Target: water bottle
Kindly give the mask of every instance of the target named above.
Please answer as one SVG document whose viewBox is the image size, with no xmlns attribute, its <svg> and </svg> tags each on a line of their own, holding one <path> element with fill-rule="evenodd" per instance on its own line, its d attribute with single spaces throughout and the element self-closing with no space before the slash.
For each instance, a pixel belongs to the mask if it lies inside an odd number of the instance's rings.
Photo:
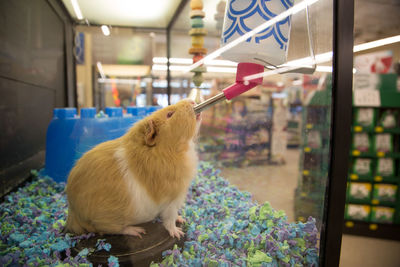
<svg viewBox="0 0 400 267">
<path fill-rule="evenodd" d="M 263 65 L 276 66 L 280 65 L 286 62 L 287 58 L 287 53 L 289 42 L 291 23 L 291 16 L 289 16 L 265 29 L 232 48 L 222 53 L 222 57 L 228 60 L 239 62 L 249 62 Z M 228 0 L 227 2 L 221 40 L 221 47 L 236 39 L 283 12 L 293 6 L 294 0 Z"/>
</svg>

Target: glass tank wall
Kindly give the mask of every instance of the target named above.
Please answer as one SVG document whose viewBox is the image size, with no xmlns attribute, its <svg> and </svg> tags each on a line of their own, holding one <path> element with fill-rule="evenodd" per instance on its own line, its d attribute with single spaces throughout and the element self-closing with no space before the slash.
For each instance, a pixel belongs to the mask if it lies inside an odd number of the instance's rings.
<svg viewBox="0 0 400 267">
<path fill-rule="evenodd" d="M 125 109 L 129 106 L 145 106 L 155 105 L 164 106 L 168 105 L 166 75 L 162 72 L 159 76 L 153 75 L 151 67 L 154 58 L 166 58 L 166 37 L 165 30 L 161 29 L 143 30 L 124 27 L 110 27 L 110 35 L 105 36 L 99 26 L 77 26 L 75 40 L 75 51 L 76 63 L 78 108 L 96 106 L 99 110 L 108 107 L 121 107 Z"/>
<path fill-rule="evenodd" d="M 199 160 L 198 172 L 188 191 L 185 205 L 179 212 L 187 221 L 183 228 L 186 239 L 182 249 L 175 248 L 163 254 L 163 263 L 190 266 L 227 266 L 231 264 L 243 266 L 317 266 L 319 262 L 319 245 L 324 248 L 324 242 L 318 239 L 323 238 L 325 197 L 330 168 L 332 99 L 333 0 L 272 0 L 268 1 L 252 0 L 202 1 L 194 0 L 181 3 L 169 27 L 140 29 L 128 27 L 109 27 L 110 34 L 106 35 L 98 26 L 76 26 L 75 51 L 78 108 L 96 106 L 97 112 L 108 107 L 123 107 L 125 114 L 130 106 L 154 106 L 165 107 L 186 98 L 192 98 L 198 103 L 219 95 L 226 88 L 254 88 L 229 100 L 218 103 L 201 113 L 202 121 L 196 144 Z M 96 119 L 111 119 L 111 115 L 97 114 Z M 119 114 L 121 120 L 132 116 Z M 255 35 L 250 33 L 257 28 Z"/>
</svg>

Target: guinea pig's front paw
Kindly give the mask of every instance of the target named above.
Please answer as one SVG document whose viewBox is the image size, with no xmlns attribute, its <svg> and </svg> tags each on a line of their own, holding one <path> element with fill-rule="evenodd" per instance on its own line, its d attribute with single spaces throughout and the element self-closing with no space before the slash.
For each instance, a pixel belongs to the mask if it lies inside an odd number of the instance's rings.
<svg viewBox="0 0 400 267">
<path fill-rule="evenodd" d="M 184 231 L 183 233 L 182 228 L 178 227 L 175 227 L 177 226 L 170 224 L 172 225 L 165 225 L 165 226 L 171 237 L 176 237 L 179 241 L 180 239 L 180 238 L 184 236 Z"/>
<path fill-rule="evenodd" d="M 182 228 L 178 227 L 175 226 L 173 229 L 169 229 L 168 231 L 171 237 L 176 237 L 179 241 L 180 239 L 180 238 L 184 236 L 184 231 L 183 233 Z"/>
<path fill-rule="evenodd" d="M 177 217 L 176 222 L 182 224 L 186 223 L 186 220 L 181 217 L 183 216 L 178 216 L 178 219 Z"/>
</svg>

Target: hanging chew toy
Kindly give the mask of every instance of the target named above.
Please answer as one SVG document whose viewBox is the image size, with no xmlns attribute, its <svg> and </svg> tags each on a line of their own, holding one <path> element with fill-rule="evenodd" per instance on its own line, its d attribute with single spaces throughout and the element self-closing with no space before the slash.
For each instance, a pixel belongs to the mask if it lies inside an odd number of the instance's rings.
<svg viewBox="0 0 400 267">
<path fill-rule="evenodd" d="M 191 26 L 191 30 L 188 32 L 191 37 L 191 42 L 192 46 L 189 50 L 189 54 L 193 55 L 193 63 L 195 63 L 203 58 L 206 53 L 207 55 L 207 49 L 203 47 L 204 43 L 204 37 L 207 33 L 207 31 L 204 27 L 203 18 L 205 17 L 205 13 L 202 11 L 203 7 L 203 3 L 202 0 L 191 0 L 190 4 L 191 12 L 190 10 Z M 190 92 L 189 97 L 191 99 L 196 103 L 200 103 L 204 100 L 202 96 L 199 88 L 204 80 L 202 73 L 206 72 L 206 68 L 202 65 L 190 71 L 194 73 L 193 79 L 192 79 L 195 86 Z"/>
</svg>

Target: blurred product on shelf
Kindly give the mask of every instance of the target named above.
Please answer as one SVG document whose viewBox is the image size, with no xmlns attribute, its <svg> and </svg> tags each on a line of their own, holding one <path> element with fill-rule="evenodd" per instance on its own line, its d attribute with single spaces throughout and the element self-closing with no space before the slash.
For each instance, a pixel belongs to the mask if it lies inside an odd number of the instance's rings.
<svg viewBox="0 0 400 267">
<path fill-rule="evenodd" d="M 390 238 L 397 238 L 392 233 L 400 230 L 400 198 L 399 194 L 400 176 L 399 166 L 400 162 L 400 93 L 397 89 L 397 74 L 384 74 L 357 73 L 354 77 L 353 110 L 354 114 L 352 127 L 353 139 L 350 162 L 350 172 L 348 178 L 347 200 L 344 232 L 372 236 Z M 370 101 L 373 94 L 380 101 Z M 363 91 L 364 96 L 360 97 L 357 91 Z"/>
</svg>

